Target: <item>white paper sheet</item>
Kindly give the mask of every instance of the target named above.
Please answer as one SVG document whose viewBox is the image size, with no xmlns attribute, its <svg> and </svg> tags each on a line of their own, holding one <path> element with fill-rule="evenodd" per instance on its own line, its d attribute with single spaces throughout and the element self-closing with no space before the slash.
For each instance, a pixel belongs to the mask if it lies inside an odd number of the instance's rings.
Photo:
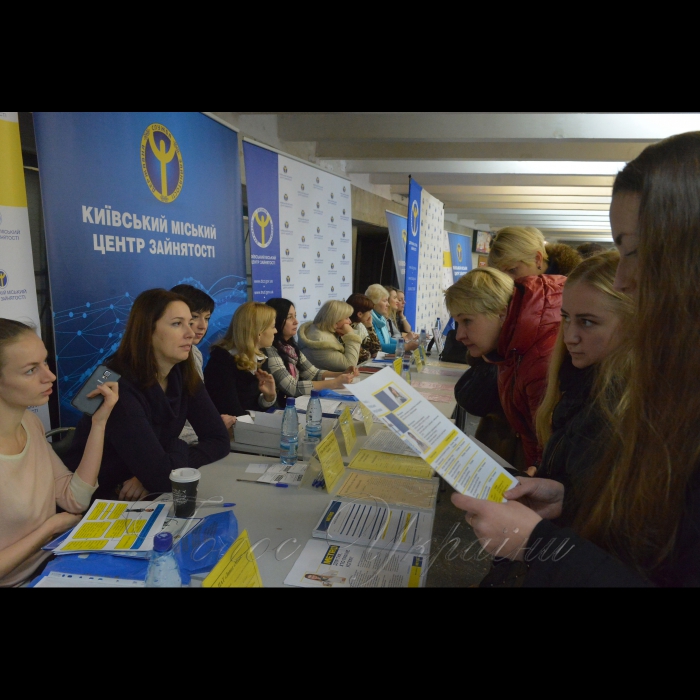
<svg viewBox="0 0 700 700">
<path fill-rule="evenodd" d="M 246 473 L 251 474 L 264 474 L 268 469 L 270 465 L 266 464 L 250 464 L 246 470 Z"/>
<path fill-rule="evenodd" d="M 504 493 L 515 486 L 517 481 L 490 456 L 474 443 L 428 401 L 392 370 L 388 368 L 351 388 L 353 394 L 377 416 L 407 445 L 430 464 L 432 468 L 460 493 L 484 500 L 502 502 Z"/>
<path fill-rule="evenodd" d="M 314 537 L 321 539 L 330 544 L 344 543 L 423 555 L 429 554 L 430 550 L 433 516 L 431 512 L 417 509 L 407 509 L 376 502 L 372 504 L 365 501 L 336 498 L 330 503 L 313 532 Z"/>
<path fill-rule="evenodd" d="M 333 545 L 321 540 L 311 540 L 307 544 L 285 581 L 285 585 L 308 588 L 418 588 L 424 586 L 429 566 L 429 557 L 374 549 L 358 546 Z"/>
<path fill-rule="evenodd" d="M 144 588 L 145 584 L 143 581 L 138 581 L 81 575 L 65 574 L 56 572 L 52 572 L 39 580 L 33 588 L 140 588 Z"/>
</svg>

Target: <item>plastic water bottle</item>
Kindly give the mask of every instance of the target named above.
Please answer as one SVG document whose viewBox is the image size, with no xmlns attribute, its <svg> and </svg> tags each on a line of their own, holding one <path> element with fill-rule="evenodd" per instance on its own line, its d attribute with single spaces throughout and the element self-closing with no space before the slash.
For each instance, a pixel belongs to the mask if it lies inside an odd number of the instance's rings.
<svg viewBox="0 0 700 700">
<path fill-rule="evenodd" d="M 426 329 L 422 329 L 420 333 L 419 340 L 420 347 L 422 347 L 425 351 L 427 347 L 427 334 Z"/>
<path fill-rule="evenodd" d="M 154 549 L 151 555 L 144 587 L 151 588 L 182 588 L 182 581 L 178 564 L 173 549 L 173 538 L 171 533 L 160 533 L 154 537 Z"/>
<path fill-rule="evenodd" d="M 311 392 L 311 398 L 308 404 L 306 418 L 306 437 L 307 441 L 315 441 L 320 442 L 322 435 L 322 406 L 319 392 L 315 390 Z"/>
<path fill-rule="evenodd" d="M 298 451 L 298 436 L 299 430 L 298 417 L 294 398 L 288 398 L 282 421 L 282 427 L 280 449 L 280 459 L 282 464 L 288 466 L 292 466 L 297 463 Z"/>
<path fill-rule="evenodd" d="M 402 337 L 401 339 L 397 339 L 396 352 L 396 356 L 397 358 L 401 358 L 404 356 L 405 352 L 405 341 Z"/>
<path fill-rule="evenodd" d="M 410 386 L 411 382 L 410 360 L 404 360 L 403 365 L 402 377 Z"/>
</svg>

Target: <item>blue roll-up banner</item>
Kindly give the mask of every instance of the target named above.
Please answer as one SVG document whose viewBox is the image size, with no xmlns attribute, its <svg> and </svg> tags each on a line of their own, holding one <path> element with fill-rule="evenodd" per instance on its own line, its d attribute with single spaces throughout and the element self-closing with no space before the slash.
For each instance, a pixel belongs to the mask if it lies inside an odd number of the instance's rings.
<svg viewBox="0 0 700 700">
<path fill-rule="evenodd" d="M 472 242 L 471 237 L 467 235 L 448 232 L 453 270 L 454 282 L 456 282 L 472 270 Z"/>
<path fill-rule="evenodd" d="M 208 345 L 227 327 L 236 308 L 247 300 L 238 138 L 239 134 L 201 113 L 164 112 L 112 113 L 34 112 L 34 117 L 47 242 L 50 282 L 52 298 L 62 425 L 73 425 L 80 416 L 69 402 L 96 366 L 117 349 L 134 299 L 143 290 L 187 283 L 202 289 L 215 299 L 217 306 L 210 323 L 210 333 L 200 346 L 207 360 Z"/>
<path fill-rule="evenodd" d="M 244 142 L 244 155 L 246 167 L 246 179 L 249 207 L 249 223 L 253 292 L 253 301 L 264 303 L 269 299 L 281 297 L 279 196 L 278 171 L 278 153 Z M 253 202 L 256 209 L 250 208 Z"/>
<path fill-rule="evenodd" d="M 408 234 L 406 257 L 406 273 L 404 290 L 406 302 L 404 314 L 412 328 L 416 328 L 418 281 L 418 268 L 420 249 L 420 237 L 422 194 L 423 188 L 411 177 L 409 191 Z"/>
<path fill-rule="evenodd" d="M 399 288 L 403 290 L 405 285 L 406 271 L 406 256 L 408 223 L 407 218 L 386 210 L 386 214 L 397 275 L 399 282 Z"/>
</svg>

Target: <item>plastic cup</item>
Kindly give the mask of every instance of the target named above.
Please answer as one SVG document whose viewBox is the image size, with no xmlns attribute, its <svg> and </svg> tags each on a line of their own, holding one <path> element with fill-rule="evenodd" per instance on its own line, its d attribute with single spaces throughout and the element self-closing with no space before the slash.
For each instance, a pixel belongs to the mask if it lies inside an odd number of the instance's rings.
<svg viewBox="0 0 700 700">
<path fill-rule="evenodd" d="M 196 509 L 197 492 L 201 474 L 199 470 L 190 468 L 183 468 L 171 472 L 170 477 L 176 518 L 191 518 Z"/>
</svg>

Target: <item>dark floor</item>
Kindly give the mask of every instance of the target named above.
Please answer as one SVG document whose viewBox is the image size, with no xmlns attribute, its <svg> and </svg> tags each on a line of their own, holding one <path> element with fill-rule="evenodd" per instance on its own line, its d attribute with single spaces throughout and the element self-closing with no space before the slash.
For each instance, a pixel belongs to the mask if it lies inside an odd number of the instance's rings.
<svg viewBox="0 0 700 700">
<path fill-rule="evenodd" d="M 427 588 L 461 588 L 476 587 L 487 574 L 491 566 L 491 558 L 482 551 L 471 528 L 467 524 L 464 512 L 459 510 L 452 504 L 450 498 L 454 490 L 441 479 L 441 486 L 434 524 L 430 558 L 430 568 L 427 580 Z"/>
</svg>

